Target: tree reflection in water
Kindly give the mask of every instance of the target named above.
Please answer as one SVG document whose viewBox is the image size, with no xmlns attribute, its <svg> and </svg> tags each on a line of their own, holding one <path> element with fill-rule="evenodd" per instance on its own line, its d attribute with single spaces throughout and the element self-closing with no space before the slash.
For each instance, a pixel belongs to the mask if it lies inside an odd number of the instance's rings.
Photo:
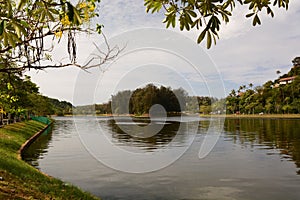
<svg viewBox="0 0 300 200">
<path fill-rule="evenodd" d="M 22 152 L 22 159 L 31 165 L 38 169 L 39 169 L 39 164 L 38 162 L 41 157 L 48 151 L 50 141 L 52 140 L 52 126 L 49 126 L 35 141 L 31 144 L 29 148 Z"/>
<path fill-rule="evenodd" d="M 133 137 L 129 132 L 135 132 L 138 126 L 147 126 L 150 122 L 150 120 L 146 118 L 142 119 L 134 119 L 132 124 L 128 118 L 128 120 L 124 119 L 122 125 L 122 130 L 116 121 L 112 119 L 107 121 L 108 125 L 111 129 L 112 138 L 114 143 L 121 146 L 127 146 L 136 147 L 144 150 L 150 152 L 156 149 L 165 147 L 169 144 L 176 135 L 180 137 L 180 143 L 174 144 L 180 146 L 184 145 L 184 144 L 187 139 L 185 134 L 186 130 L 178 132 L 181 125 L 181 122 L 174 121 L 170 122 L 166 121 L 162 129 L 156 134 L 152 136 L 147 138 L 137 137 Z M 156 123 L 158 124 L 161 122 L 157 121 Z M 155 122 L 154 125 L 155 126 Z"/>
<path fill-rule="evenodd" d="M 225 131 L 225 137 L 227 140 L 231 140 L 235 143 L 238 143 L 244 147 L 247 147 L 259 149 L 270 149 L 268 150 L 278 149 L 280 156 L 282 160 L 293 160 L 298 168 L 300 168 L 300 119 L 242 119 L 226 119 L 224 127 Z M 274 151 L 270 151 L 267 155 L 271 155 L 275 154 Z M 300 175 L 300 170 L 296 173 Z"/>
</svg>

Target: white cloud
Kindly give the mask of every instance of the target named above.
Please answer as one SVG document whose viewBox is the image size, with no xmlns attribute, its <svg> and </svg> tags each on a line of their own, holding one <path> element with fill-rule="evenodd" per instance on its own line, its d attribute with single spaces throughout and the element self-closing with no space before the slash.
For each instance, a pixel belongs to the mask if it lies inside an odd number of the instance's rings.
<svg viewBox="0 0 300 200">
<path fill-rule="evenodd" d="M 100 16 L 98 20 L 97 18 L 98 23 L 104 23 L 104 32 L 110 36 L 114 36 L 126 31 L 139 28 L 150 27 L 161 28 L 165 26 L 161 23 L 163 19 L 163 13 L 155 14 L 153 15 L 145 12 L 144 1 L 140 0 L 139 1 L 135 0 L 112 0 L 114 1 L 108 0 L 101 0 Z"/>
<path fill-rule="evenodd" d="M 256 84 L 261 84 L 268 80 L 276 78 L 275 70 L 279 69 L 284 73 L 288 71 L 291 66 L 291 61 L 294 57 L 299 56 L 300 50 L 299 42 L 300 40 L 300 29 L 298 20 L 300 17 L 300 2 L 291 1 L 290 6 L 290 11 L 281 10 L 276 9 L 274 18 L 273 19 L 267 16 L 262 15 L 262 25 L 257 27 L 251 27 L 251 21 L 245 21 L 237 20 L 235 26 L 237 27 L 241 27 L 241 34 L 234 34 L 236 30 L 235 28 L 228 31 L 233 33 L 232 37 L 221 38 L 218 44 L 209 51 L 210 54 L 219 67 L 225 80 L 231 81 L 237 84 L 244 84 L 252 82 Z M 243 24 L 248 22 L 248 25 Z"/>
</svg>

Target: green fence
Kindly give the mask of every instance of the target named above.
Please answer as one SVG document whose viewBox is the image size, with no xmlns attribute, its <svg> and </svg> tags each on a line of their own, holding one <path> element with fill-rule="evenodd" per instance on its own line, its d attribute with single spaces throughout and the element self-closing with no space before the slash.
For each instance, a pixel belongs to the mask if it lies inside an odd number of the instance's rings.
<svg viewBox="0 0 300 200">
<path fill-rule="evenodd" d="M 31 119 L 45 124 L 50 124 L 51 122 L 51 120 L 50 119 L 46 117 L 38 116 L 39 117 L 33 116 L 35 117 L 31 117 Z"/>
</svg>

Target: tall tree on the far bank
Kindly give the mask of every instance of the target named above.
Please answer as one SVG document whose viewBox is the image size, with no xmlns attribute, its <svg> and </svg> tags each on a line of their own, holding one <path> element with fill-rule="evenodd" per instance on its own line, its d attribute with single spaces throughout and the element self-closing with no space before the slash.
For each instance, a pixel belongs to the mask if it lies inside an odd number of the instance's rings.
<svg viewBox="0 0 300 200">
<path fill-rule="evenodd" d="M 300 67 L 300 57 L 297 57 L 293 59 L 292 62 L 295 67 Z"/>
</svg>

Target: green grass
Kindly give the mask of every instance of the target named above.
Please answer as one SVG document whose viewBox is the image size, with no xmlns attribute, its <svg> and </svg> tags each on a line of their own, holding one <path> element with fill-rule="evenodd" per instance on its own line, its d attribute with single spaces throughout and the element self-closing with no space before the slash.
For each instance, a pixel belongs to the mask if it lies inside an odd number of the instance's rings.
<svg viewBox="0 0 300 200">
<path fill-rule="evenodd" d="M 88 193 L 84 192 L 76 187 L 65 183 L 60 180 L 50 177 L 42 173 L 22 160 L 18 159 L 18 152 L 23 143 L 24 143 L 33 135 L 44 128 L 45 128 L 45 125 L 39 122 L 33 121 L 27 121 L 14 124 L 8 125 L 0 129 L 0 199 L 52 199 L 97 199 L 97 198 Z"/>
</svg>

